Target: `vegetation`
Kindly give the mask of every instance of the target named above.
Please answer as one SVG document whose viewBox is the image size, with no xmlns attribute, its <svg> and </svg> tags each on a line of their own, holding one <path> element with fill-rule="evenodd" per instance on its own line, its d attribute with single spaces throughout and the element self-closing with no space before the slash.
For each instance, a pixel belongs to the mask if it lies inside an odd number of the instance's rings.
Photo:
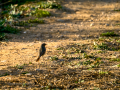
<svg viewBox="0 0 120 90">
<path fill-rule="evenodd" d="M 113 36 L 119 36 L 113 32 L 105 32 L 107 33 L 102 33 L 101 36 L 104 36 L 108 37 Z"/>
<path fill-rule="evenodd" d="M 120 11 L 120 9 L 114 9 L 114 11 Z"/>
<path fill-rule="evenodd" d="M 2 10 L 2 15 L 4 18 L 4 20 L 1 20 L 0 23 L 0 40 L 5 40 L 5 33 L 11 33 L 15 34 L 19 32 L 20 31 L 16 28 L 13 28 L 13 26 L 24 26 L 24 27 L 28 26 L 32 26 L 33 25 L 29 23 L 35 23 L 42 24 L 45 22 L 43 21 L 45 20 L 41 19 L 38 18 L 47 17 L 51 15 L 50 12 L 49 12 L 45 10 L 40 10 L 42 9 L 51 8 L 49 9 L 57 8 L 55 9 L 60 9 L 62 8 L 60 4 L 56 2 L 48 2 L 44 0 L 39 2 L 34 1 L 34 0 L 14 0 L 10 1 L 6 0 L 3 2 L 2 0 L 2 3 L 6 2 L 4 3 L 8 3 L 7 4 L 3 6 L 6 8 L 3 12 Z M 26 17 L 31 17 L 31 15 L 37 17 L 34 19 L 30 19 L 26 21 L 22 21 L 18 19 Z M 28 1 L 29 1 L 29 4 L 31 1 L 31 5 L 26 5 L 28 4 L 21 5 L 26 2 L 28 3 Z"/>
<path fill-rule="evenodd" d="M 0 76 L 0 77 L 10 75 L 6 72 L 5 74 L 1 75 Z"/>
<path fill-rule="evenodd" d="M 49 16 L 50 16 L 50 12 L 41 10 L 36 9 L 38 10 L 34 10 L 36 11 L 32 12 L 32 15 L 36 16 L 38 18 Z"/>
<path fill-rule="evenodd" d="M 49 58 L 53 61 L 54 60 L 58 60 L 58 57 L 56 56 L 54 56 Z"/>
</svg>

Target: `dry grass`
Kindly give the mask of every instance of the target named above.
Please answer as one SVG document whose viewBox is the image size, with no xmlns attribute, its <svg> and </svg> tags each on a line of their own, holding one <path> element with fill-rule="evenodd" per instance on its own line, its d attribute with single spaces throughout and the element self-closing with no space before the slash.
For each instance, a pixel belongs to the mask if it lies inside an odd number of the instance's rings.
<svg viewBox="0 0 120 90">
<path fill-rule="evenodd" d="M 69 2 L 69 5 L 64 3 L 63 6 L 67 7 L 63 10 L 50 10 L 57 17 L 49 17 L 45 20 L 46 24 L 40 24 L 35 27 L 25 28 L 20 27 L 27 32 L 19 35 L 10 34 L 12 35 L 6 35 L 13 38 L 8 41 L 4 41 L 0 42 L 1 47 L 0 48 L 0 62 L 1 60 L 0 67 L 0 89 L 18 89 L 22 90 L 27 89 L 33 89 L 37 90 L 41 89 L 54 89 L 59 90 L 63 89 L 84 90 L 119 90 L 120 86 L 120 53 L 119 55 L 120 49 L 120 39 L 119 34 L 120 36 L 119 26 L 114 25 L 119 22 L 114 19 L 116 21 L 110 22 L 117 16 L 112 15 L 111 17 L 111 13 L 113 14 L 115 13 L 110 9 L 114 10 L 116 3 L 111 3 L 107 4 L 104 2 L 91 2 L 91 4 L 88 2 Z M 47 43 L 46 47 L 47 51 L 43 58 L 42 57 L 38 63 L 34 61 L 37 59 L 39 49 L 41 42 Z M 112 38 L 111 36 L 107 37 L 100 37 L 101 34 L 109 31 L 113 31 L 119 35 Z M 57 20 L 61 19 L 65 21 Z M 116 15 L 120 13 L 115 14 Z M 110 18 L 108 19 L 105 18 Z"/>
</svg>

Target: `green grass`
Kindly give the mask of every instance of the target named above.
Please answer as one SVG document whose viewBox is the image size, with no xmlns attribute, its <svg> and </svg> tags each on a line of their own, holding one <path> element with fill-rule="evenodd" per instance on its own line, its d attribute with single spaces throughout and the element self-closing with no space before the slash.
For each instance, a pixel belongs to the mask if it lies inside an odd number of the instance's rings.
<svg viewBox="0 0 120 90">
<path fill-rule="evenodd" d="M 99 54 L 100 53 L 105 53 L 105 51 L 98 51 L 97 53 Z"/>
<path fill-rule="evenodd" d="M 114 11 L 120 11 L 120 9 L 114 9 Z"/>
<path fill-rule="evenodd" d="M 30 19 L 29 18 L 28 23 L 36 23 L 43 24 L 44 22 L 44 20 L 39 20 L 37 17 L 36 19 L 32 19 L 34 20 Z"/>
<path fill-rule="evenodd" d="M 12 23 L 15 25 L 13 26 L 29 26 L 28 22 L 24 21 L 20 21 Z"/>
<path fill-rule="evenodd" d="M 107 50 L 108 50 L 108 48 L 107 44 L 103 43 L 102 43 L 98 45 L 94 45 L 94 49 Z"/>
<path fill-rule="evenodd" d="M 115 58 L 110 60 L 111 61 L 115 61 L 120 62 L 120 59 L 119 58 Z"/>
<path fill-rule="evenodd" d="M 95 57 L 91 55 L 87 55 L 87 53 L 83 53 L 83 58 L 88 58 L 86 59 L 90 58 L 94 58 Z"/>
<path fill-rule="evenodd" d="M 32 62 L 29 62 L 29 64 L 32 64 Z"/>
<path fill-rule="evenodd" d="M 120 43 L 120 40 L 115 41 L 119 43 Z"/>
<path fill-rule="evenodd" d="M 5 38 L 5 34 L 0 32 L 0 41 L 7 39 Z"/>
<path fill-rule="evenodd" d="M 108 74 L 108 72 L 106 71 L 100 71 L 99 74 L 103 75 L 104 74 Z"/>
<path fill-rule="evenodd" d="M 16 26 L 31 26 L 30 22 L 31 23 L 35 23 L 42 24 L 44 23 L 44 20 L 40 20 L 37 18 L 35 19 L 30 19 L 27 21 L 23 20 L 25 21 L 20 21 L 12 23 Z"/>
<path fill-rule="evenodd" d="M 93 61 L 88 60 L 84 62 L 83 61 L 83 65 L 89 65 L 94 62 L 91 62 Z"/>
<path fill-rule="evenodd" d="M 99 36 L 104 36 L 108 37 L 115 36 L 119 36 L 113 32 L 105 32 L 107 33 L 103 33 Z"/>
<path fill-rule="evenodd" d="M 16 34 L 20 32 L 20 30 L 16 28 L 14 28 L 9 25 L 7 25 L 3 31 L 5 33 L 9 33 Z"/>
<path fill-rule="evenodd" d="M 36 16 L 37 18 L 46 17 L 51 15 L 50 12 L 37 9 L 36 10 L 32 12 L 32 15 Z"/>
<path fill-rule="evenodd" d="M 0 76 L 0 77 L 10 75 L 6 72 L 5 74 L 1 75 Z"/>
<path fill-rule="evenodd" d="M 23 69 L 24 68 L 22 64 L 22 66 L 16 65 L 15 67 L 19 69 Z"/>
<path fill-rule="evenodd" d="M 116 24 L 114 25 L 119 26 L 120 24 Z"/>
<path fill-rule="evenodd" d="M 21 73 L 23 74 L 27 74 L 29 72 L 25 71 L 23 72 Z"/>
<path fill-rule="evenodd" d="M 120 67 L 120 64 L 116 65 L 119 67 Z"/>
<path fill-rule="evenodd" d="M 1 20 L 0 23 L 0 40 L 5 40 L 6 38 L 5 37 L 5 33 L 9 33 L 16 34 L 20 32 L 21 30 L 18 29 L 10 26 L 11 25 L 6 25 L 5 27 L 5 20 Z"/>
<path fill-rule="evenodd" d="M 40 2 L 36 3 L 39 5 L 39 8 L 44 9 L 48 8 L 52 9 L 56 8 L 57 9 L 61 9 L 63 7 L 59 4 L 54 2 Z"/>
<path fill-rule="evenodd" d="M 58 60 L 58 57 L 56 56 L 52 56 L 54 57 L 50 57 L 51 61 L 56 60 Z"/>
<path fill-rule="evenodd" d="M 64 50 L 64 48 L 62 47 L 60 47 L 55 50 Z"/>
<path fill-rule="evenodd" d="M 95 59 L 97 60 L 101 60 L 101 58 L 99 57 L 97 58 Z"/>
</svg>

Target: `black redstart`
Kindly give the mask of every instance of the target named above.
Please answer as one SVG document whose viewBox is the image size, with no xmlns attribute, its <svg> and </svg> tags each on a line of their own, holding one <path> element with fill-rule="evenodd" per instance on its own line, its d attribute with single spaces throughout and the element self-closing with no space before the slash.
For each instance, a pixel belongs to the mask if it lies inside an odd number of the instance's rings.
<svg viewBox="0 0 120 90">
<path fill-rule="evenodd" d="M 40 57 L 44 55 L 46 51 L 45 45 L 48 45 L 44 43 L 41 45 L 39 52 L 39 55 L 36 61 L 36 62 L 39 61 Z"/>
</svg>

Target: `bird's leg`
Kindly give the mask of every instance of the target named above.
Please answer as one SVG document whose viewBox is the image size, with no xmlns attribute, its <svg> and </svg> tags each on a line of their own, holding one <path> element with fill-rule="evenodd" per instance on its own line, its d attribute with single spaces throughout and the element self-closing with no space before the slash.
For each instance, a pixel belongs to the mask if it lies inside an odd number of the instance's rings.
<svg viewBox="0 0 120 90">
<path fill-rule="evenodd" d="M 44 57 L 42 55 L 43 60 L 44 62 Z"/>
</svg>

